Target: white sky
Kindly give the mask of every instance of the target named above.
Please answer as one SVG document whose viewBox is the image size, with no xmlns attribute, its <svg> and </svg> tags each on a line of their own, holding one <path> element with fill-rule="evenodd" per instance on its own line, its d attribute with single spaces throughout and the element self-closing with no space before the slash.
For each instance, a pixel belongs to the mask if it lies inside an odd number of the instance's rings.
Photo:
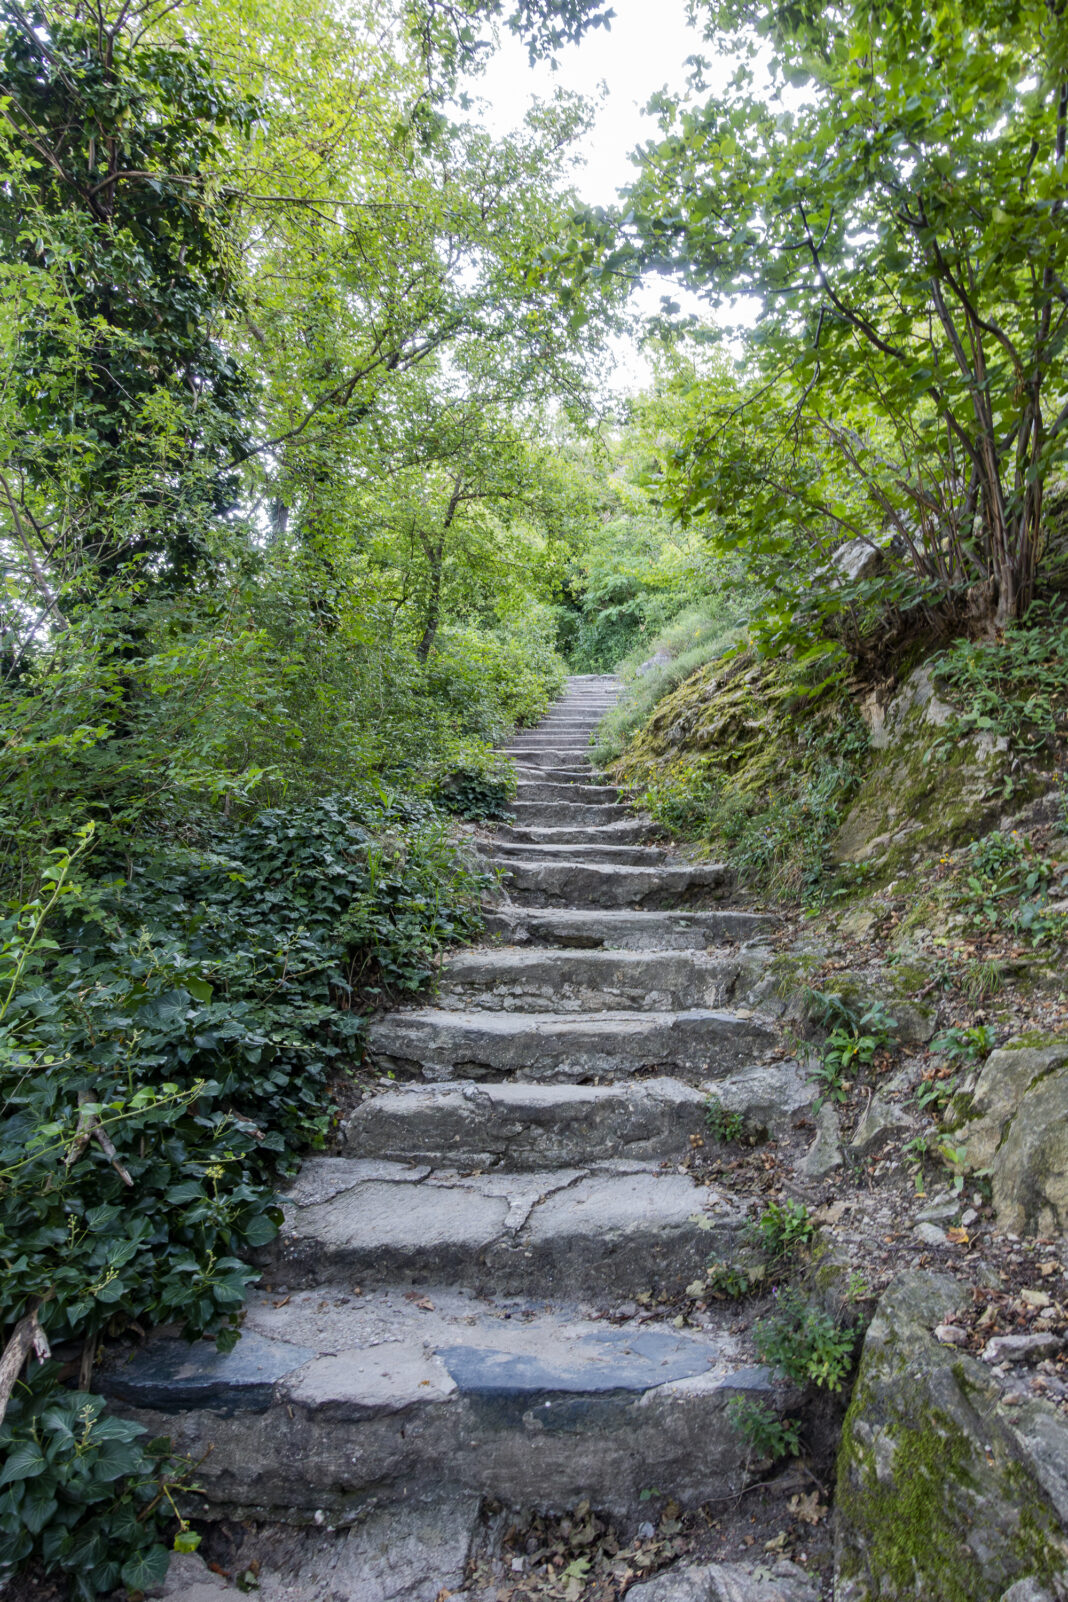
<svg viewBox="0 0 1068 1602">
<path fill-rule="evenodd" d="M 530 67 L 525 46 L 503 29 L 500 47 L 471 88 L 483 100 L 477 115 L 494 133 L 505 133 L 520 123 L 533 97 L 548 98 L 557 85 L 592 98 L 607 90 L 599 105 L 596 123 L 584 148 L 585 166 L 576 172 L 576 185 L 583 201 L 605 206 L 615 201 L 617 191 L 635 176 L 629 155 L 642 141 L 659 136 L 656 119 L 642 112 L 651 95 L 663 87 L 683 91 L 687 79 L 686 57 L 695 54 L 711 54 L 698 32 L 686 25 L 686 0 L 610 0 L 617 14 L 609 30 L 593 29 L 579 45 L 561 51 L 557 73 L 544 62 Z M 658 310 L 661 295 L 669 293 L 688 310 L 708 317 L 708 307 L 673 283 L 653 277 L 632 298 L 632 307 L 647 315 Z M 633 341 L 621 341 L 616 350 L 618 365 L 613 388 L 625 392 L 646 386 L 652 371 Z M 718 62 L 714 60 L 708 77 L 714 83 Z"/>
</svg>

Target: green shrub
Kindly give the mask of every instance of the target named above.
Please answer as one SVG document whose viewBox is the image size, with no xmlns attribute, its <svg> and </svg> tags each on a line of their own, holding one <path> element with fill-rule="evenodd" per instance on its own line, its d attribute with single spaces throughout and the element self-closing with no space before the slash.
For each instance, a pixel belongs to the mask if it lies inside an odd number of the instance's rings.
<svg viewBox="0 0 1068 1602">
<path fill-rule="evenodd" d="M 1009 624 L 994 642 L 958 639 L 932 663 L 940 689 L 961 708 L 947 727 L 947 737 L 939 749 L 946 756 L 960 737 L 976 733 L 1007 737 L 1013 750 L 1034 756 L 1053 749 L 1068 727 L 1068 604 L 1061 596 L 1033 604 L 1023 622 Z"/>
<path fill-rule="evenodd" d="M 760 1217 L 750 1228 L 752 1238 L 772 1260 L 781 1259 L 795 1254 L 809 1245 L 815 1236 L 816 1226 L 806 1205 L 793 1199 L 788 1199 L 781 1203 L 770 1201 Z"/>
<path fill-rule="evenodd" d="M 850 1368 L 856 1336 L 852 1330 L 839 1328 L 831 1316 L 798 1292 L 790 1289 L 778 1292 L 778 1310 L 770 1317 L 758 1321 L 754 1333 L 757 1350 L 762 1361 L 774 1367 L 798 1385 L 811 1384 L 834 1391 L 840 1391 Z"/>
<path fill-rule="evenodd" d="M 775 1462 L 786 1456 L 797 1456 L 800 1452 L 801 1420 L 782 1418 L 767 1404 L 744 1395 L 738 1395 L 729 1400 L 727 1414 L 730 1424 L 741 1436 L 752 1453 L 757 1457 Z"/>
<path fill-rule="evenodd" d="M 67 1579 L 72 1597 L 88 1602 L 123 1585 L 137 1593 L 160 1583 L 166 1575 L 169 1554 L 161 1538 L 162 1515 L 171 1515 L 171 1505 L 159 1496 L 170 1467 L 162 1443 L 142 1444 L 143 1426 L 103 1415 L 104 1398 L 80 1392 L 55 1391 L 39 1370 L 36 1389 L 21 1384 L 0 1427 L 0 1574 L 38 1554 L 48 1570 L 61 1572 Z"/>
</svg>

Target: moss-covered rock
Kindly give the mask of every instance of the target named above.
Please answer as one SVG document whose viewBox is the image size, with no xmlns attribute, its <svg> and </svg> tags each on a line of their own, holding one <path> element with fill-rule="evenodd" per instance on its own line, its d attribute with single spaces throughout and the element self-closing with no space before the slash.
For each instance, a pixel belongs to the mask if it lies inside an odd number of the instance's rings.
<svg viewBox="0 0 1068 1602">
<path fill-rule="evenodd" d="M 832 846 L 833 859 L 840 864 L 878 862 L 880 879 L 908 872 L 918 855 L 944 852 L 991 828 L 1004 808 L 1005 781 L 1012 759 L 1006 743 L 983 736 L 952 740 L 946 729 L 954 710 L 935 695 L 928 666 L 922 665 L 914 670 L 885 710 L 874 716 L 871 758 L 867 773 Z"/>
<path fill-rule="evenodd" d="M 967 1102 L 954 1107 L 958 1135 L 966 1150 L 965 1165 L 971 1171 L 990 1171 L 994 1204 L 1001 1226 L 1016 1233 L 1053 1234 L 1068 1232 L 1068 1037 L 1031 1033 L 990 1054 Z"/>
<path fill-rule="evenodd" d="M 1010 1584 L 1029 1576 L 1052 1585 L 1068 1572 L 1068 1421 L 1051 1405 L 1035 1401 L 1010 1410 L 1001 1404 L 999 1386 L 983 1364 L 935 1341 L 931 1329 L 962 1303 L 963 1287 L 947 1277 L 915 1272 L 900 1276 L 883 1296 L 866 1336 L 856 1384 L 845 1423 L 839 1457 L 836 1502 L 835 1602 L 998 1602 Z"/>
</svg>

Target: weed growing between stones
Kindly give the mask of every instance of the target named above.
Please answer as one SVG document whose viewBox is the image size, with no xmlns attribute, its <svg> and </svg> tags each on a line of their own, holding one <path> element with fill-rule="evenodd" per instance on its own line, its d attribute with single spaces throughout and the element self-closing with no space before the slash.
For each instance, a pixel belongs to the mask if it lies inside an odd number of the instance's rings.
<svg viewBox="0 0 1068 1602">
<path fill-rule="evenodd" d="M 801 1202 L 788 1198 L 780 1202 L 770 1201 L 758 1220 L 750 1226 L 751 1237 L 763 1250 L 772 1262 L 791 1257 L 812 1244 L 816 1234 L 816 1225 L 807 1206 Z"/>
<path fill-rule="evenodd" d="M 840 1327 L 828 1313 L 797 1290 L 789 1288 L 777 1293 L 777 1310 L 769 1317 L 758 1321 L 754 1330 L 755 1343 L 761 1359 L 800 1386 L 812 1385 L 835 1392 L 840 1391 L 849 1373 L 856 1339 L 855 1330 Z"/>
<path fill-rule="evenodd" d="M 788 1456 L 798 1456 L 801 1450 L 801 1421 L 780 1416 L 768 1405 L 753 1398 L 741 1395 L 730 1399 L 727 1410 L 730 1422 L 745 1442 L 753 1457 L 773 1464 Z"/>
<path fill-rule="evenodd" d="M 706 1098 L 704 1109 L 705 1122 L 713 1138 L 724 1143 L 739 1142 L 745 1133 L 745 1120 L 739 1112 L 730 1112 L 725 1109 L 718 1097 L 711 1095 Z"/>
</svg>

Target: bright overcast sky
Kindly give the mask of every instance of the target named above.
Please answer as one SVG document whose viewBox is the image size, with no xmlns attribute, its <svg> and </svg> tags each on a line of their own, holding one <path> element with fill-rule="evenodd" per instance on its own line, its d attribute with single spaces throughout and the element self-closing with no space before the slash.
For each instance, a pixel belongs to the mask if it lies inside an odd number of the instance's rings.
<svg viewBox="0 0 1068 1602">
<path fill-rule="evenodd" d="M 596 123 L 583 150 L 587 164 L 576 173 L 576 185 L 584 201 L 605 206 L 615 200 L 617 190 L 631 180 L 635 170 L 628 156 L 641 142 L 658 135 L 656 120 L 642 111 L 652 94 L 664 87 L 682 91 L 687 78 L 686 57 L 709 52 L 698 33 L 686 24 L 686 0 L 611 0 L 616 13 L 609 30 L 593 29 L 579 45 L 562 50 L 555 74 L 545 63 L 529 64 L 525 46 L 504 29 L 500 47 L 472 88 L 485 101 L 478 116 L 497 134 L 518 126 L 533 97 L 548 98 L 557 85 L 597 99 L 604 84 L 607 94 L 600 100 Z M 651 370 L 632 343 L 619 346 L 616 386 L 626 391 L 648 383 Z M 669 291 L 689 309 L 701 311 L 701 303 L 658 278 L 632 298 L 636 309 L 646 313 L 657 311 L 661 295 Z"/>
</svg>

